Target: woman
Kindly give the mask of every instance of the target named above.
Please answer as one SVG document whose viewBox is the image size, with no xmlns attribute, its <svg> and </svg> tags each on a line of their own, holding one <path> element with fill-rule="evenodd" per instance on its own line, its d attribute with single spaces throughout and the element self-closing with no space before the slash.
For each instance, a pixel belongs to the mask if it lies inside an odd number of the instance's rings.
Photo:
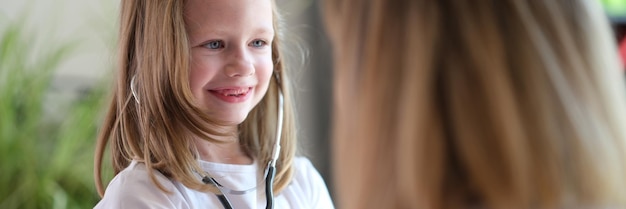
<svg viewBox="0 0 626 209">
<path fill-rule="evenodd" d="M 338 204 L 342 208 L 626 208 L 626 174 L 625 91 L 615 46 L 606 17 L 596 1 L 581 0 L 533 1 L 503 0 L 494 1 L 420 0 L 374 0 L 365 2 L 356 0 L 327 0 L 325 7 L 327 27 L 334 47 L 336 75 L 335 162 Z"/>
</svg>

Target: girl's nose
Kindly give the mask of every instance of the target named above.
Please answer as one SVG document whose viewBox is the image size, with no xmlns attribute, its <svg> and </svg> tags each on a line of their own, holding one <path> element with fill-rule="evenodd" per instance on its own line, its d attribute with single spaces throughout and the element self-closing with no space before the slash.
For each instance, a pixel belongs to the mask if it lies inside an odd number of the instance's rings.
<svg viewBox="0 0 626 209">
<path fill-rule="evenodd" d="M 227 76 L 232 77 L 244 77 L 253 75 L 255 71 L 252 58 L 249 52 L 245 51 L 245 49 L 238 49 L 231 54 L 231 58 L 224 71 Z"/>
</svg>

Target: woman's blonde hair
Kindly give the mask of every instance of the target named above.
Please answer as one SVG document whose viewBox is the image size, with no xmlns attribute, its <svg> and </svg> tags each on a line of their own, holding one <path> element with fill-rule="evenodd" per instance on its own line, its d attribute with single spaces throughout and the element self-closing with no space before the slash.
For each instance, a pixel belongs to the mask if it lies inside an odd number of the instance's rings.
<svg viewBox="0 0 626 209">
<path fill-rule="evenodd" d="M 156 181 L 153 169 L 183 184 L 189 188 L 201 191 L 216 191 L 210 186 L 203 184 L 194 172 L 201 170 L 193 141 L 197 137 L 210 141 L 220 143 L 209 136 L 222 136 L 234 133 L 220 133 L 216 127 L 219 121 L 214 121 L 194 103 L 188 80 L 190 65 L 190 48 L 184 18 L 185 0 L 149 1 L 121 1 L 121 13 L 118 52 L 118 74 L 111 102 L 97 142 L 94 173 L 97 188 L 100 195 L 104 193 L 101 174 L 103 153 L 109 141 L 115 175 L 128 166 L 132 159 L 145 163 L 153 182 L 165 191 L 163 187 Z M 275 76 L 271 79 L 268 91 L 264 97 L 239 127 L 239 139 L 245 151 L 258 161 L 261 168 L 265 168 L 271 156 L 276 134 L 278 102 L 278 92 L 280 87 L 284 96 L 284 117 L 280 157 L 277 163 L 277 170 L 274 186 L 276 193 L 285 188 L 291 179 L 293 171 L 291 166 L 296 150 L 295 125 L 289 79 L 281 57 L 281 22 L 273 4 L 275 37 L 272 43 L 272 56 Z M 132 96 L 131 87 L 136 91 L 136 99 Z"/>
<path fill-rule="evenodd" d="M 449 0 L 326 0 L 325 4 L 326 22 L 334 48 L 336 85 L 335 100 L 334 159 L 338 204 L 341 208 L 578 208 L 626 208 L 626 125 L 624 81 L 608 22 L 597 1 L 578 0 L 530 1 L 507 0 L 477 1 Z"/>
</svg>

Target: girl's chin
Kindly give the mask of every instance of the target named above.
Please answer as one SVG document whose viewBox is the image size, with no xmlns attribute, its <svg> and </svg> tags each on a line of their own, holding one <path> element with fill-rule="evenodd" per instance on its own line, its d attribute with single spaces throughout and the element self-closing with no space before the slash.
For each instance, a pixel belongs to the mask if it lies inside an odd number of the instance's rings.
<svg viewBox="0 0 626 209">
<path fill-rule="evenodd" d="M 247 113 L 246 115 L 233 116 L 225 117 L 221 116 L 223 117 L 216 116 L 218 117 L 213 117 L 211 118 L 216 118 L 218 123 L 225 126 L 236 126 L 244 122 L 247 117 Z"/>
</svg>

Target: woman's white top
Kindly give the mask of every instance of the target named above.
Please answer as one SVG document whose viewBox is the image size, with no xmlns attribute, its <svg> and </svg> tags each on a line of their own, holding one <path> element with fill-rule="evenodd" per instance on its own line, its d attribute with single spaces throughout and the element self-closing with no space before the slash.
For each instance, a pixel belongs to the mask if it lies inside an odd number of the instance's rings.
<svg viewBox="0 0 626 209">
<path fill-rule="evenodd" d="M 151 181 L 145 164 L 133 161 L 130 165 L 115 176 L 108 186 L 102 199 L 95 207 L 97 209 L 108 208 L 122 209 L 126 208 L 139 209 L 147 208 L 154 209 L 188 209 L 223 208 L 215 194 L 201 192 L 187 188 L 182 184 L 166 177 L 155 170 L 156 179 L 171 193 L 166 193 L 161 190 Z M 325 183 L 321 176 L 308 159 L 301 157 L 296 157 L 293 163 L 295 173 L 292 180 L 288 186 L 279 193 L 274 195 L 274 209 L 308 209 L 330 209 L 334 208 Z M 223 164 L 200 161 L 202 168 L 214 177 L 218 183 L 231 190 L 248 191 L 243 194 L 226 194 L 234 209 L 265 208 L 266 204 L 264 180 L 264 173 L 259 171 L 258 164 L 246 165 Z"/>
</svg>

